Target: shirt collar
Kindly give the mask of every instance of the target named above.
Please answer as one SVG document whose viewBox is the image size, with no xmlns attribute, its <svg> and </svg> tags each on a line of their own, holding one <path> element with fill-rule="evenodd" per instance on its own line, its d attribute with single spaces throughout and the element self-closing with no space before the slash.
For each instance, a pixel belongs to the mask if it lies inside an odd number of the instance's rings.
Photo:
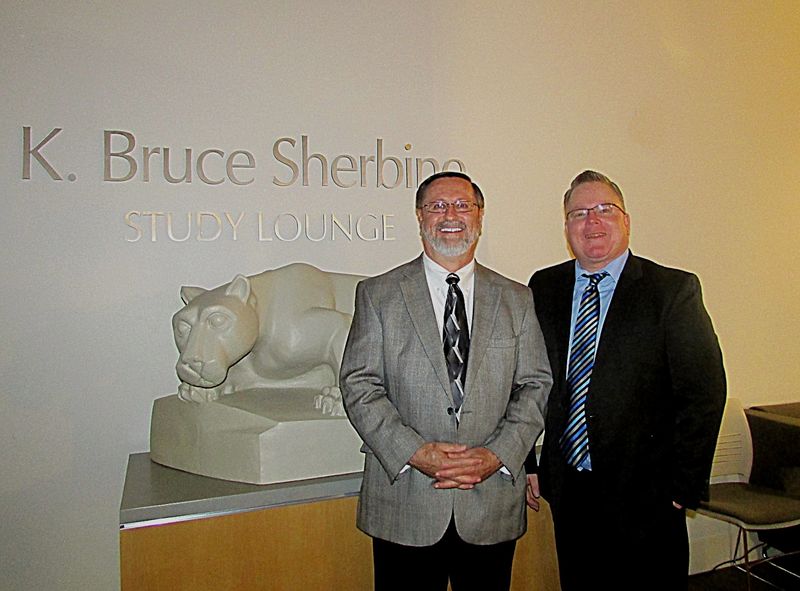
<svg viewBox="0 0 800 591">
<path fill-rule="evenodd" d="M 441 284 L 445 283 L 446 278 L 451 272 L 441 266 L 430 258 L 427 254 L 423 252 L 423 263 L 427 275 L 437 277 L 441 277 Z M 455 272 L 459 277 L 459 284 L 464 285 L 470 282 L 473 278 L 475 267 L 475 259 L 473 258 L 469 263 Z"/>
<path fill-rule="evenodd" d="M 626 248 L 625 252 L 610 262 L 604 267 L 594 272 L 596 273 L 603 272 L 603 271 L 608 272 L 614 283 L 617 283 L 624 267 L 630 254 L 630 250 Z M 586 270 L 585 271 L 576 258 L 575 263 L 575 273 L 576 283 L 581 282 L 587 282 L 588 280 L 581 275 L 586 274 L 592 274 Z"/>
</svg>

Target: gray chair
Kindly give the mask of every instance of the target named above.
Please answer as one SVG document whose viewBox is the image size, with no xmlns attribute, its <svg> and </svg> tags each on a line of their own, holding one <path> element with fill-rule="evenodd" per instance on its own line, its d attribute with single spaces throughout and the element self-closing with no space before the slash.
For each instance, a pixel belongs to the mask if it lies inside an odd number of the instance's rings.
<svg viewBox="0 0 800 591">
<path fill-rule="evenodd" d="M 697 513 L 738 526 L 737 548 L 741 542 L 744 558 L 734 557 L 738 567 L 746 572 L 748 589 L 751 589 L 751 577 L 755 577 L 774 586 L 778 586 L 753 572 L 754 567 L 766 563 L 774 563 L 775 559 L 786 554 L 768 556 L 763 552 L 755 561 L 749 556 L 754 549 L 749 543 L 749 533 L 790 528 L 800 525 L 800 496 L 784 489 L 753 482 L 750 476 L 758 470 L 753 470 L 753 442 L 747 417 L 739 400 L 728 399 L 713 464 L 709 500 L 700 504 Z M 782 454 L 782 449 L 760 450 L 756 456 Z M 800 445 L 800 421 L 797 421 L 798 431 L 794 441 L 786 441 L 784 445 Z M 773 416 L 759 416 L 759 420 L 786 420 Z M 789 571 L 785 571 L 794 577 L 799 576 Z"/>
</svg>

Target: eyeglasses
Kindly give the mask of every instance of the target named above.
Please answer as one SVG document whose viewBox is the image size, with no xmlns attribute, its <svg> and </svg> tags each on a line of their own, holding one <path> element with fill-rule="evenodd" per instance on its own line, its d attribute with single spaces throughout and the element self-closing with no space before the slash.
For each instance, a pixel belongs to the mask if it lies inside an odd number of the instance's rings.
<svg viewBox="0 0 800 591">
<path fill-rule="evenodd" d="M 421 206 L 422 209 L 431 214 L 444 214 L 451 206 L 456 213 L 469 213 L 475 210 L 478 206 L 476 202 L 459 200 L 454 202 L 440 201 L 432 201 Z"/>
<path fill-rule="evenodd" d="M 624 214 L 626 213 L 621 207 L 613 203 L 602 203 L 590 208 L 585 208 L 575 209 L 568 212 L 567 211 L 566 218 L 568 222 L 573 222 L 582 221 L 588 218 L 590 212 L 594 212 L 597 217 L 603 219 L 607 219 L 616 215 L 616 210 L 618 210 Z"/>
</svg>

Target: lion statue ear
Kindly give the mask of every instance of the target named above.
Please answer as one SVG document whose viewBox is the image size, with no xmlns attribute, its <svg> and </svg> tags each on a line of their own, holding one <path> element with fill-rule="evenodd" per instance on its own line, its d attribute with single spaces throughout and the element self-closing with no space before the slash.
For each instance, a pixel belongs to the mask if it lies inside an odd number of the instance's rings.
<svg viewBox="0 0 800 591">
<path fill-rule="evenodd" d="M 249 298 L 251 293 L 251 286 L 248 278 L 238 273 L 225 290 L 225 295 L 234 297 L 240 300 L 242 303 L 247 304 Z"/>
<path fill-rule="evenodd" d="M 187 304 L 198 296 L 208 291 L 202 288 L 190 286 L 182 286 L 180 292 L 181 297 L 184 304 Z"/>
</svg>

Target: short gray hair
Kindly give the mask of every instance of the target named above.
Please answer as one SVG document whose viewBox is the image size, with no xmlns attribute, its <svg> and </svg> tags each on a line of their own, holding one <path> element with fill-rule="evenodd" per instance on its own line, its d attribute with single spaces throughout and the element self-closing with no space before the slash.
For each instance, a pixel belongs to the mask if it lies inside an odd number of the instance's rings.
<svg viewBox="0 0 800 591">
<path fill-rule="evenodd" d="M 575 188 L 582 184 L 592 182 L 600 182 L 610 187 L 619 198 L 624 210 L 625 207 L 624 198 L 620 187 L 608 177 L 602 173 L 591 170 L 585 170 L 573 179 L 568 190 L 565 192 L 563 204 L 565 209 L 570 198 Z"/>
<path fill-rule="evenodd" d="M 427 189 L 434 181 L 444 178 L 458 178 L 466 181 L 470 183 L 476 200 L 477 206 L 480 210 L 484 208 L 484 197 L 482 191 L 474 181 L 465 173 L 454 171 L 441 171 L 430 176 L 420 184 L 416 192 L 416 209 L 421 209 Z"/>
</svg>

